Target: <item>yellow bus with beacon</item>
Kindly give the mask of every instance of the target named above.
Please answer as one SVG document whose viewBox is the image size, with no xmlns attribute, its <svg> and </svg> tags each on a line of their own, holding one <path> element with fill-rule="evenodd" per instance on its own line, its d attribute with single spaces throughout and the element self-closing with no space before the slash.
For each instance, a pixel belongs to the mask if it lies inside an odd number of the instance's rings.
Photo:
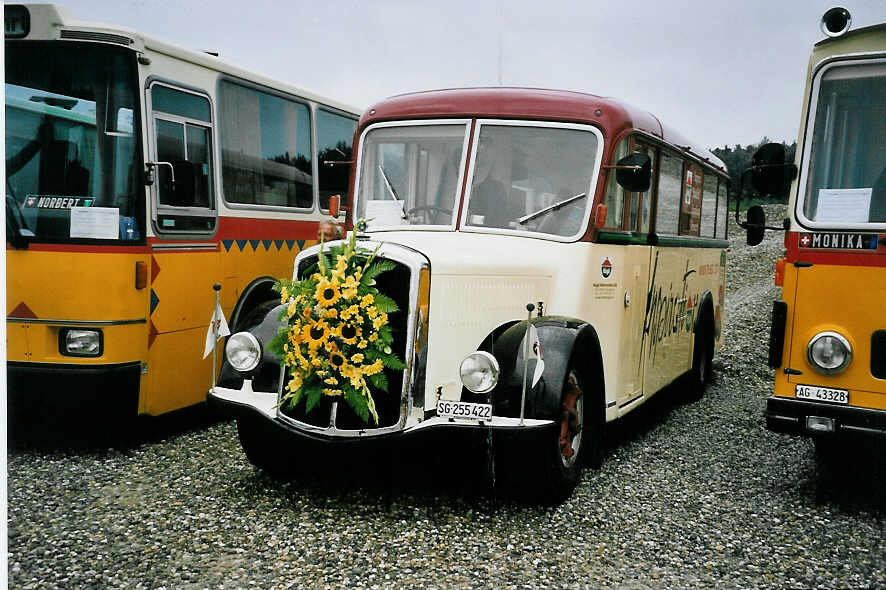
<svg viewBox="0 0 886 590">
<path fill-rule="evenodd" d="M 723 342 L 728 176 L 722 161 L 649 113 L 614 99 L 576 92 L 517 88 L 474 88 L 423 92 L 393 97 L 372 106 L 360 120 L 349 215 L 367 222 L 346 251 L 386 265 L 384 275 L 346 274 L 348 262 L 316 246 L 299 253 L 291 277 L 305 280 L 293 300 L 283 291 L 283 312 L 305 329 L 289 331 L 289 350 L 300 366 L 285 365 L 268 350 L 280 325 L 280 309 L 272 310 L 258 327 L 229 337 L 224 369 L 209 398 L 237 418 L 241 442 L 250 461 L 271 472 L 284 473 L 303 460 L 302 443 L 406 444 L 428 433 L 442 434 L 431 451 L 438 455 L 453 451 L 446 438 L 477 436 L 495 456 L 493 480 L 535 485 L 546 499 L 563 499 L 576 485 L 583 465 L 600 463 L 604 425 L 625 416 L 672 383 L 699 396 L 711 375 L 712 357 Z M 371 395 L 377 419 L 361 418 L 357 395 Z M 385 364 L 383 380 L 378 377 L 381 354 L 394 354 L 403 362 Z M 363 287 L 370 292 L 358 304 L 346 305 Z M 319 278 L 321 269 L 336 269 L 328 278 Z"/>
<path fill-rule="evenodd" d="M 318 223 L 328 217 L 329 196 L 347 191 L 350 155 L 358 114 L 353 108 L 228 64 L 211 54 L 184 49 L 133 30 L 73 20 L 62 8 L 49 4 L 4 5 L 5 18 L 7 353 L 10 412 L 64 415 L 72 406 L 121 416 L 158 415 L 204 401 L 214 368 L 202 354 L 215 296 L 212 285 L 220 284 L 220 304 L 233 329 L 247 328 L 262 304 L 278 296 L 270 290 L 275 278 L 287 273 L 298 250 L 316 242 Z"/>
<path fill-rule="evenodd" d="M 886 141 L 886 23 L 852 30 L 850 13 L 839 6 L 826 12 L 820 25 L 827 38 L 815 45 L 810 59 L 795 166 L 799 173 L 791 188 L 785 239 L 786 254 L 777 264 L 775 281 L 782 287 L 781 300 L 774 302 L 768 362 L 775 370 L 774 394 L 767 401 L 765 416 L 769 430 L 812 438 L 821 457 L 838 459 L 845 453 L 853 453 L 852 441 L 883 441 L 886 436 Z"/>
</svg>

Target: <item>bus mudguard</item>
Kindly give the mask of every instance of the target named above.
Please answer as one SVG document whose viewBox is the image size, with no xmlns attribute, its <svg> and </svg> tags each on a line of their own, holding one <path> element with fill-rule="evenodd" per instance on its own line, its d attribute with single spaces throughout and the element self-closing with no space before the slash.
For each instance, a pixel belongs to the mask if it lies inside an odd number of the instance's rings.
<svg viewBox="0 0 886 590">
<path fill-rule="evenodd" d="M 524 361 L 524 350 L 523 341 L 527 326 L 527 321 L 520 322 L 507 329 L 494 343 L 494 354 L 499 364 L 501 372 L 499 383 L 491 394 L 495 414 L 514 417 L 520 414 L 524 368 L 524 364 L 530 375 L 527 391 L 524 412 L 525 417 L 556 420 L 560 418 L 562 390 L 571 361 L 582 373 L 602 408 L 603 392 L 603 379 L 600 346 L 597 334 L 591 325 L 580 320 L 557 316 L 547 316 L 530 320 L 537 330 L 544 366 L 543 373 L 535 387 L 531 387 L 531 377 L 535 370 L 536 362 L 531 354 L 527 365 Z"/>
</svg>

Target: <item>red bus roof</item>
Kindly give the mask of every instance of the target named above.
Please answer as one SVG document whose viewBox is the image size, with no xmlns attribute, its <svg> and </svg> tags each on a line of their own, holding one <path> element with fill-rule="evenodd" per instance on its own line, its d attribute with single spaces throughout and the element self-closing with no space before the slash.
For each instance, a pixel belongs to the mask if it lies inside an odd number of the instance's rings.
<svg viewBox="0 0 886 590">
<path fill-rule="evenodd" d="M 596 123 L 603 133 L 604 139 L 610 140 L 626 129 L 638 129 L 692 154 L 725 171 L 725 164 L 706 148 L 690 141 L 672 129 L 664 125 L 651 113 L 615 99 L 571 91 L 527 88 L 489 87 L 434 90 L 393 96 L 369 107 L 360 118 L 360 129 L 371 123 L 387 120 L 417 119 L 459 117 L 472 118 L 537 119 L 579 123 Z"/>
</svg>

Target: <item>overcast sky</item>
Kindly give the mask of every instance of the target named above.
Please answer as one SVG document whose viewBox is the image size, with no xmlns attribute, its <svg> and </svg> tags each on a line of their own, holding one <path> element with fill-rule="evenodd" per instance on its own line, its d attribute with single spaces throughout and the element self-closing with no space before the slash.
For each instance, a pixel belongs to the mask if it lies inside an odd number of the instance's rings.
<svg viewBox="0 0 886 590">
<path fill-rule="evenodd" d="M 646 109 L 687 136 L 710 147 L 754 143 L 764 136 L 790 142 L 796 139 L 805 76 L 812 44 L 823 37 L 818 25 L 821 16 L 836 0 L 660 0 L 555 2 L 460 0 L 439 1 L 343 0 L 277 2 L 268 0 L 68 0 L 61 2 L 77 19 L 121 24 L 194 49 L 217 51 L 223 59 L 362 109 L 387 96 L 410 91 L 452 87 L 503 85 L 566 89 L 616 97 Z M 886 21 L 886 0 L 845 0 L 842 4 L 852 12 L 854 28 Z"/>
</svg>

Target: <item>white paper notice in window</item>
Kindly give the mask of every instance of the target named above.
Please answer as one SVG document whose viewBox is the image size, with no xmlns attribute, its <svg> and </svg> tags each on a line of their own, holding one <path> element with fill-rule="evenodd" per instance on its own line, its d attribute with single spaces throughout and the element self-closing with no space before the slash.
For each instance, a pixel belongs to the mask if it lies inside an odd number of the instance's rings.
<svg viewBox="0 0 886 590">
<path fill-rule="evenodd" d="M 822 222 L 837 222 L 848 223 L 869 221 L 869 214 L 872 192 L 872 188 L 856 188 L 852 189 L 819 189 L 818 202 L 815 221 Z"/>
<path fill-rule="evenodd" d="M 402 201 L 384 200 L 370 200 L 366 202 L 366 218 L 372 220 L 368 222 L 370 227 L 389 226 L 400 225 L 404 224 Z"/>
<path fill-rule="evenodd" d="M 70 211 L 70 238 L 119 239 L 119 209 L 104 207 L 72 207 Z"/>
</svg>

